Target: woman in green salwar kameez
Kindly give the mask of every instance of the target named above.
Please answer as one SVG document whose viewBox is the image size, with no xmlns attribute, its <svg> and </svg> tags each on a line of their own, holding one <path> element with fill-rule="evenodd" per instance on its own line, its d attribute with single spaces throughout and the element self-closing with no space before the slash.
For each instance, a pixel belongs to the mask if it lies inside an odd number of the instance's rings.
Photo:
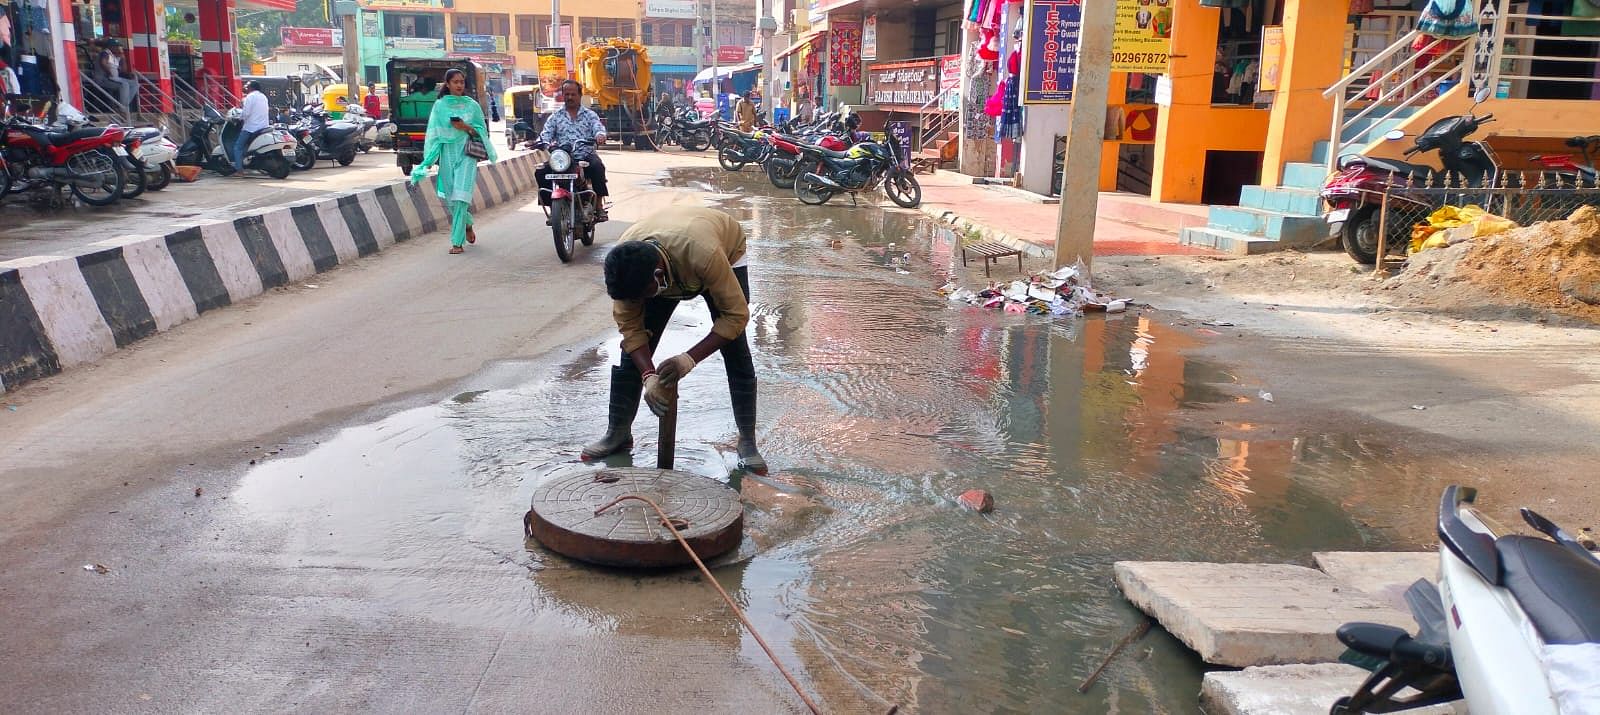
<svg viewBox="0 0 1600 715">
<path fill-rule="evenodd" d="M 423 160 L 412 170 L 411 183 L 416 184 L 426 177 L 428 167 L 437 164 L 436 193 L 445 203 L 451 217 L 451 254 L 459 254 L 464 251 L 463 244 L 476 241 L 470 209 L 476 180 L 477 160 L 466 155 L 467 137 L 477 136 L 486 148 L 489 161 L 495 161 L 495 150 L 491 142 L 481 107 L 475 100 L 466 95 L 466 74 L 458 69 L 451 69 L 445 75 L 444 92 L 432 107 L 427 130 Z"/>
</svg>

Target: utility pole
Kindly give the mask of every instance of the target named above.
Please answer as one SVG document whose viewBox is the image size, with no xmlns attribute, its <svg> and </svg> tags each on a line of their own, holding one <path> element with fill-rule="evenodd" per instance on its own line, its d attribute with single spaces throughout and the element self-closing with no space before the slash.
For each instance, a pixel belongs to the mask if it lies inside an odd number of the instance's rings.
<svg viewBox="0 0 1600 715">
<path fill-rule="evenodd" d="M 717 26 L 717 0 L 710 0 L 711 19 L 709 24 L 711 35 L 712 74 L 711 78 L 713 103 L 716 103 L 721 98 L 719 70 L 720 58 L 720 39 Z"/>
<path fill-rule="evenodd" d="M 1086 2 L 1081 5 L 1081 24 L 1065 161 L 1064 162 L 1054 262 L 1058 268 L 1081 260 L 1086 269 L 1091 268 L 1098 202 L 1100 165 L 1103 145 L 1117 4 L 1113 2 Z"/>
<path fill-rule="evenodd" d="M 548 47 L 561 47 L 559 36 L 560 14 L 560 0 L 551 0 L 551 21 L 549 29 L 549 43 Z"/>
<path fill-rule="evenodd" d="M 335 3 L 336 14 L 340 17 L 343 36 L 343 77 L 346 88 L 345 93 L 348 103 L 361 104 L 360 90 L 362 77 L 357 16 L 357 4 L 352 0 L 341 0 Z"/>
<path fill-rule="evenodd" d="M 763 62 L 761 91 L 762 97 L 762 114 L 768 122 L 775 122 L 776 96 L 774 74 L 776 48 L 773 47 L 773 38 L 778 24 L 772 13 L 772 7 L 778 0 L 765 0 L 764 8 L 757 11 L 761 13 L 757 21 L 757 29 L 761 32 Z"/>
</svg>

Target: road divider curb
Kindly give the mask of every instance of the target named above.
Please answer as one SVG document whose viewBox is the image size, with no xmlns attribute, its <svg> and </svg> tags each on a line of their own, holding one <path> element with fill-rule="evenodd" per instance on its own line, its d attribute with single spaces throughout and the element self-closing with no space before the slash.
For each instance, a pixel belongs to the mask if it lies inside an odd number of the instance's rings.
<svg viewBox="0 0 1600 715">
<path fill-rule="evenodd" d="M 89 244 L 64 255 L 36 256 L 0 263 L 0 393 L 97 359 L 144 338 L 271 289 L 295 283 L 408 240 L 447 228 L 449 222 L 430 177 L 413 188 L 404 181 L 265 209 L 225 221 L 180 228 L 164 234 L 125 236 Z M 480 210 L 508 202 L 534 187 L 535 159 L 526 153 L 479 167 L 473 208 Z"/>
</svg>

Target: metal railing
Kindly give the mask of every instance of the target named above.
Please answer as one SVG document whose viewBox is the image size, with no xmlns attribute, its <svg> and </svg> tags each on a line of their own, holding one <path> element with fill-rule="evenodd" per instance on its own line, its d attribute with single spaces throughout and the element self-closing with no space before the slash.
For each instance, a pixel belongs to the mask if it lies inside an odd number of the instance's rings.
<svg viewBox="0 0 1600 715">
<path fill-rule="evenodd" d="M 1600 58 L 1596 57 L 1596 46 L 1600 44 L 1600 18 L 1508 12 L 1502 15 L 1501 44 L 1497 47 L 1496 66 L 1504 67 L 1507 60 L 1510 64 L 1510 70 L 1502 69 L 1498 76 L 1500 80 L 1514 83 L 1509 96 L 1524 97 L 1528 94 L 1526 83 L 1533 81 L 1590 85 L 1589 99 L 1600 99 Z M 1540 53 L 1536 43 L 1542 41 L 1559 42 L 1570 47 L 1584 47 L 1580 56 Z M 1564 32 L 1556 36 L 1536 34 L 1539 27 L 1550 27 L 1559 24 Z M 1534 62 L 1559 64 L 1554 66 L 1546 65 L 1543 72 L 1534 71 Z M 1568 72 L 1550 71 L 1564 65 Z M 1578 33 L 1567 30 L 1582 28 Z"/>
<path fill-rule="evenodd" d="M 1536 173 L 1511 172 L 1501 173 L 1481 187 L 1469 187 L 1458 177 L 1435 174 L 1430 182 L 1414 186 L 1398 185 L 1384 192 L 1379 202 L 1378 227 L 1378 246 L 1381 256 L 1391 248 L 1403 248 L 1414 241 L 1419 242 L 1439 231 L 1429 220 L 1436 212 L 1447 206 L 1458 207 L 1476 206 L 1495 216 L 1510 220 L 1519 226 L 1530 226 L 1541 222 L 1565 220 L 1583 206 L 1600 208 L 1600 186 L 1595 177 L 1545 171 Z M 1381 260 L 1375 268 L 1380 272 L 1385 268 Z"/>
<path fill-rule="evenodd" d="M 1351 30 L 1346 37 L 1344 68 L 1347 72 L 1372 60 L 1378 54 L 1390 47 L 1415 28 L 1420 13 L 1413 11 L 1378 11 L 1361 16 L 1361 25 Z M 1379 24 L 1383 27 L 1372 27 Z"/>
<path fill-rule="evenodd" d="M 1363 143 L 1364 129 L 1381 124 L 1427 104 L 1439 95 L 1441 87 L 1462 83 L 1467 76 L 1475 40 L 1456 42 L 1427 36 L 1416 30 L 1412 30 L 1324 91 L 1322 96 L 1335 100 L 1327 166 L 1332 170 L 1346 149 Z M 1350 109 L 1360 101 L 1367 105 L 1352 115 Z M 1418 49 L 1412 50 L 1419 38 L 1430 38 Z M 1421 58 L 1434 57 L 1428 64 L 1419 66 Z"/>
<path fill-rule="evenodd" d="M 959 121 L 959 110 L 944 110 L 943 105 L 947 96 L 959 94 L 959 88 L 947 88 L 939 92 L 931 99 L 919 107 L 917 114 L 923 118 L 912 153 L 920 152 L 929 142 L 931 137 L 934 140 L 950 131 L 951 121 Z"/>
</svg>

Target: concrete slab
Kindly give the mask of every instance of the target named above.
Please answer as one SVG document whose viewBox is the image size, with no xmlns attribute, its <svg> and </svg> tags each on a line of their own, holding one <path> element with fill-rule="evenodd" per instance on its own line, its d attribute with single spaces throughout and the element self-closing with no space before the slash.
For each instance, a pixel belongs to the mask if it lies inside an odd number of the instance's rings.
<svg viewBox="0 0 1600 715">
<path fill-rule="evenodd" d="M 1312 555 L 1319 568 L 1340 583 L 1355 589 L 1392 608 L 1403 611 L 1409 611 L 1404 601 L 1404 593 L 1416 580 L 1423 579 L 1436 584 L 1438 580 L 1439 555 L 1435 552 L 1317 552 Z"/>
<path fill-rule="evenodd" d="M 1333 662 L 1345 650 L 1334 635 L 1337 627 L 1350 621 L 1367 621 L 1414 629 L 1410 615 L 1345 586 L 1319 570 L 1284 564 L 1231 564 L 1180 562 L 1119 562 L 1115 564 L 1115 580 L 1128 600 L 1158 620 L 1167 630 L 1197 652 L 1209 664 L 1240 666 Z"/>
<path fill-rule="evenodd" d="M 1207 715 L 1326 715 L 1334 701 L 1353 692 L 1367 676 L 1369 672 L 1353 666 L 1336 663 L 1252 667 L 1239 671 L 1220 671 L 1208 673 L 1204 676 L 1200 698 L 1201 707 Z M 1451 704 L 1405 711 L 1428 715 L 1455 715 L 1458 711 Z"/>
</svg>

